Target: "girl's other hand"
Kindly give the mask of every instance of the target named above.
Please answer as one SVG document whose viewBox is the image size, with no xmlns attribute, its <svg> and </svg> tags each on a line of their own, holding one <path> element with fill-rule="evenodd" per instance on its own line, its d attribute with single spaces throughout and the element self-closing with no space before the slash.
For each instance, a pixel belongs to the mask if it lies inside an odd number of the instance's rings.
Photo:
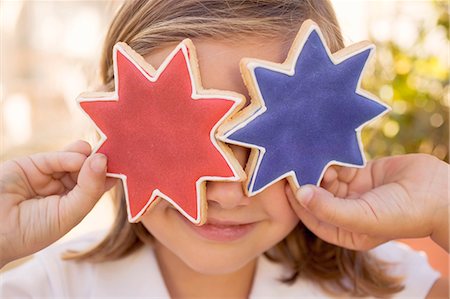
<svg viewBox="0 0 450 299">
<path fill-rule="evenodd" d="M 66 148 L 65 151 L 45 153 L 40 153 L 7 161 L 0 166 L 0 267 L 15 259 L 26 256 L 46 247 L 61 238 L 83 219 L 94 206 L 103 193 L 113 186 L 115 180 L 111 178 L 106 179 L 106 155 L 96 154 L 87 158 L 91 152 L 90 145 L 83 141 L 77 141 Z"/>
<path fill-rule="evenodd" d="M 387 241 L 400 238 L 417 238 L 429 236 L 444 249 L 448 251 L 449 173 L 450 168 L 448 164 L 430 155 L 422 154 L 410 154 L 398 156 L 387 157 L 369 162 L 365 168 L 352 168 L 333 166 L 326 171 L 320 188 L 312 185 L 304 185 L 296 192 L 295 196 L 287 184 L 286 192 L 292 207 L 305 225 L 321 239 L 339 246 L 357 250 L 367 250 Z"/>
</svg>

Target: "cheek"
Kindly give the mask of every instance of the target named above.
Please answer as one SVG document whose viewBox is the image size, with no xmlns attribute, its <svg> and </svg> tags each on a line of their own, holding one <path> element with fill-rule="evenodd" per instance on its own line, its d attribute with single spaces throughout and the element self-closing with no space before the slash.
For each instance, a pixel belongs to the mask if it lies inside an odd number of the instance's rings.
<svg viewBox="0 0 450 299">
<path fill-rule="evenodd" d="M 299 219 L 291 207 L 288 199 L 285 193 L 284 187 L 287 181 L 283 180 L 274 184 L 262 192 L 261 202 L 265 211 L 271 220 L 271 222 L 275 224 L 279 230 L 288 233 L 299 223 Z"/>
<path fill-rule="evenodd" d="M 160 199 L 158 203 L 145 212 L 141 219 L 141 222 L 148 231 L 158 240 L 163 240 L 170 236 L 172 231 L 176 231 L 176 227 L 172 227 L 173 222 L 167 221 L 168 217 L 168 213 L 174 210 L 167 201 Z"/>
<path fill-rule="evenodd" d="M 151 235 L 153 235 L 157 240 L 160 235 L 164 235 L 164 232 L 166 228 L 167 230 L 166 226 L 161 223 L 160 219 L 163 218 L 163 210 L 159 209 L 159 205 L 163 204 L 162 203 L 158 203 L 155 207 L 146 211 L 141 218 L 140 221 Z"/>
<path fill-rule="evenodd" d="M 162 248 L 167 248 L 171 252 L 177 256 L 187 264 L 196 264 L 191 261 L 196 261 L 196 256 L 198 253 L 197 243 L 193 241 L 180 224 L 177 218 L 182 217 L 176 209 L 170 206 L 171 205 L 162 199 L 154 208 L 146 212 L 141 219 L 141 222 L 150 234 L 154 237 L 156 242 L 162 245 Z"/>
</svg>

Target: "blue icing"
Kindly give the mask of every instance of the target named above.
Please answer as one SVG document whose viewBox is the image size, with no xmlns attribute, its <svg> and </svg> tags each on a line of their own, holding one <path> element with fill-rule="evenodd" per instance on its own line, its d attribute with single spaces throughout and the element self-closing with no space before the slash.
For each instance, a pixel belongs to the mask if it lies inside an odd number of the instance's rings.
<svg viewBox="0 0 450 299">
<path fill-rule="evenodd" d="M 290 171 L 294 171 L 300 184 L 318 184 L 324 167 L 333 160 L 349 164 L 364 165 L 355 130 L 363 124 L 385 111 L 386 107 L 377 102 L 356 93 L 357 85 L 363 69 L 371 50 L 367 49 L 334 66 L 317 32 L 312 30 L 296 62 L 294 75 L 290 76 L 264 67 L 255 67 L 254 74 L 267 110 L 242 128 L 231 134 L 228 139 L 262 147 L 267 150 L 262 157 L 260 166 L 256 173 L 251 174 L 251 181 L 255 183 L 251 191 L 256 192 Z"/>
</svg>

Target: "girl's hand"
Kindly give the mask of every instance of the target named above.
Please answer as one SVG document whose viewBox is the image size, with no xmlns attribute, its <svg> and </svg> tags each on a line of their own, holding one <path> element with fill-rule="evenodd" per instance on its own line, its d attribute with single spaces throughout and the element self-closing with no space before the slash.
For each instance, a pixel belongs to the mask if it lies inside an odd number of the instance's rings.
<svg viewBox="0 0 450 299">
<path fill-rule="evenodd" d="M 330 243 L 351 249 L 360 250 L 367 250 L 387 241 L 399 238 L 415 238 L 429 236 L 444 249 L 448 251 L 449 173 L 450 168 L 448 164 L 432 156 L 423 154 L 410 154 L 399 156 L 388 157 L 369 162 L 365 169 L 349 168 L 333 166 L 326 171 L 322 183 L 322 188 L 310 185 L 302 186 L 294 195 L 290 187 L 286 185 L 286 191 L 292 207 L 305 225 L 320 238 Z"/>
<path fill-rule="evenodd" d="M 91 157 L 87 158 L 91 152 L 89 144 L 83 141 L 78 141 L 68 147 L 65 151 L 36 154 L 7 161 L 0 166 L 0 267 L 18 258 L 26 256 L 46 247 L 66 234 L 85 217 L 105 191 L 113 186 L 115 180 L 111 178 L 106 179 L 106 157 L 101 154 L 96 154 Z"/>
</svg>

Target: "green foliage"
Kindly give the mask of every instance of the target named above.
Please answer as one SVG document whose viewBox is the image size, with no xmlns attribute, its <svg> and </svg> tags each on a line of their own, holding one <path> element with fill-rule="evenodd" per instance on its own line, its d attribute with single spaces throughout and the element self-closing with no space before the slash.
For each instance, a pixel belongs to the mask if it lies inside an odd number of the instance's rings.
<svg viewBox="0 0 450 299">
<path fill-rule="evenodd" d="M 366 76 L 363 82 L 364 88 L 379 96 L 385 102 L 393 109 L 373 126 L 363 131 L 363 141 L 369 158 L 390 155 L 417 152 L 432 154 L 443 160 L 449 161 L 449 132 L 449 69 L 445 62 L 436 56 L 425 54 L 424 45 L 430 42 L 427 38 L 431 30 L 442 30 L 445 41 L 440 46 L 448 47 L 449 29 L 448 2 L 437 1 L 433 4 L 438 16 L 433 27 L 421 23 L 417 24 L 418 35 L 413 47 L 402 49 L 393 41 L 388 41 L 376 44 L 377 48 L 376 59 L 370 76 Z"/>
</svg>

